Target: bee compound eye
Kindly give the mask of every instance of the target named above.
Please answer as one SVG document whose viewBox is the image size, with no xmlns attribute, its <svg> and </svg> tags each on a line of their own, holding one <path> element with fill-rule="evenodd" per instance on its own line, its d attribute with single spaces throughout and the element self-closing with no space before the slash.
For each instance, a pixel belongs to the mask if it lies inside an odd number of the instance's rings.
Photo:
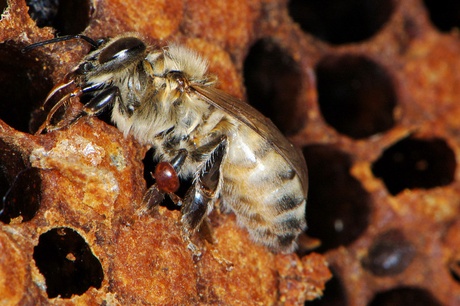
<svg viewBox="0 0 460 306">
<path fill-rule="evenodd" d="M 143 54 L 146 49 L 144 42 L 137 38 L 133 37 L 124 37 L 118 39 L 104 47 L 99 56 L 99 64 L 111 63 L 115 69 L 119 65 L 123 65 L 136 59 Z"/>
</svg>

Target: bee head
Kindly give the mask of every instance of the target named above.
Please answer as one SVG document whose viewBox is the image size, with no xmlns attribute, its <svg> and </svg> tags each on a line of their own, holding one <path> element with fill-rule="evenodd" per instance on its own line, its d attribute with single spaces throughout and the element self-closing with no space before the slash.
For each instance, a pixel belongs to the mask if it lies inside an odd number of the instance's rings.
<svg viewBox="0 0 460 306">
<path fill-rule="evenodd" d="M 75 71 L 77 75 L 84 75 L 93 72 L 97 74 L 100 73 L 115 72 L 123 69 L 142 58 L 145 54 L 146 46 L 142 40 L 136 37 L 128 36 L 120 37 L 112 39 L 101 39 L 96 41 L 84 35 L 78 34 L 59 37 L 50 40 L 44 41 L 27 46 L 21 51 L 26 52 L 40 46 L 73 39 L 82 39 L 91 45 L 95 50 L 91 52 L 84 61 L 82 61 Z"/>
<path fill-rule="evenodd" d="M 145 55 L 146 46 L 143 41 L 136 37 L 122 37 L 102 42 L 98 49 L 90 53 L 87 57 L 78 67 L 76 71 L 77 74 L 84 75 L 94 71 L 95 74 L 106 73 L 110 73 L 119 71 L 142 59 Z"/>
</svg>

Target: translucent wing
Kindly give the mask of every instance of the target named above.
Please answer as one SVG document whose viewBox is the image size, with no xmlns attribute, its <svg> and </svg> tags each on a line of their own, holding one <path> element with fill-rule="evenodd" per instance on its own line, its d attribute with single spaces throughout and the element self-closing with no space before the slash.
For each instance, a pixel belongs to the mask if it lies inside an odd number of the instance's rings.
<svg viewBox="0 0 460 306">
<path fill-rule="evenodd" d="M 300 178 L 305 191 L 307 191 L 307 184 L 308 180 L 306 168 L 306 163 L 303 156 L 299 150 L 292 145 L 272 122 L 272 121 L 263 115 L 248 104 L 220 90 L 213 87 L 191 85 L 191 87 L 200 98 L 221 110 L 230 114 L 235 118 L 252 129 L 268 142 L 289 164 L 296 172 Z"/>
</svg>

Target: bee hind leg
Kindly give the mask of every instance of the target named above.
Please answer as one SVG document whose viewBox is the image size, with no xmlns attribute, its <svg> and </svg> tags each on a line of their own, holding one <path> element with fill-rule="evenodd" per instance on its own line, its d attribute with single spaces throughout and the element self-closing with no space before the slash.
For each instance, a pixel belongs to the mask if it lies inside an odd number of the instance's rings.
<svg viewBox="0 0 460 306">
<path fill-rule="evenodd" d="M 181 219 L 184 239 L 188 243 L 188 247 L 197 257 L 201 254 L 196 246 L 192 243 L 190 238 L 193 233 L 199 228 L 206 216 L 212 209 L 219 195 L 221 178 L 221 165 L 227 151 L 227 138 L 223 136 L 197 149 L 195 158 L 204 158 L 203 167 L 198 171 L 193 184 L 187 192 L 183 202 L 182 215 Z"/>
</svg>

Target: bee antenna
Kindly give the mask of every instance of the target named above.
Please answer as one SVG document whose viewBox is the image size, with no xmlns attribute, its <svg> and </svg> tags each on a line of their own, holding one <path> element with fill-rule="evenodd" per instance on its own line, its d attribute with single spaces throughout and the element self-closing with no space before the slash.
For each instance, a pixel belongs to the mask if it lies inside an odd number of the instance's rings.
<svg viewBox="0 0 460 306">
<path fill-rule="evenodd" d="M 74 35 L 67 35 L 48 40 L 43 41 L 35 43 L 25 47 L 20 52 L 24 53 L 41 46 L 58 42 L 65 41 L 73 39 L 81 39 L 85 41 L 90 44 L 93 48 L 98 48 L 101 44 L 104 41 L 97 40 L 99 41 L 96 41 L 87 36 L 81 34 L 78 34 Z"/>
</svg>

